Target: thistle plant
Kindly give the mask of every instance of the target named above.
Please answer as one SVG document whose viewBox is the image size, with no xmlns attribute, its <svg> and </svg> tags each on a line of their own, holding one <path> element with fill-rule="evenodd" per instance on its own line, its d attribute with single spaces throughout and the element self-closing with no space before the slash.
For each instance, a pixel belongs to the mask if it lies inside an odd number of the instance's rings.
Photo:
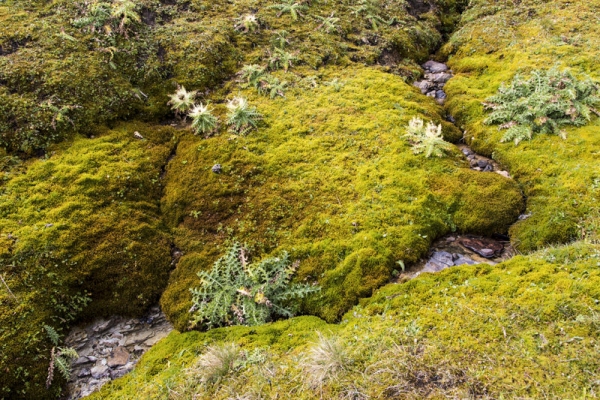
<svg viewBox="0 0 600 400">
<path fill-rule="evenodd" d="M 279 13 L 277 15 L 278 19 L 283 13 L 289 13 L 293 21 L 297 21 L 299 17 L 304 17 L 301 11 L 305 11 L 308 7 L 301 2 L 297 2 L 294 0 L 284 0 L 282 3 L 273 5 L 266 8 L 279 10 Z"/>
<path fill-rule="evenodd" d="M 432 156 L 442 157 L 445 153 L 451 149 L 452 145 L 444 140 L 442 136 L 442 126 L 430 122 L 429 121 L 425 127 L 423 120 L 415 116 L 409 123 L 405 137 L 406 137 L 412 146 L 414 154 L 420 154 L 424 152 L 426 157 L 428 158 Z"/>
<path fill-rule="evenodd" d="M 326 32 L 326 33 L 330 33 L 334 31 L 338 31 L 339 29 L 338 25 L 337 25 L 340 20 L 339 18 L 334 17 L 334 13 L 333 13 L 328 17 L 316 16 L 317 19 L 321 22 L 320 25 L 315 29 L 318 30 L 322 30 Z"/>
<path fill-rule="evenodd" d="M 240 75 L 242 80 L 247 82 L 243 85 L 246 87 L 252 87 L 258 89 L 260 84 L 264 77 L 266 73 L 265 68 L 255 64 L 247 65 L 242 68 Z"/>
<path fill-rule="evenodd" d="M 56 369 L 61 373 L 65 379 L 69 379 L 71 372 L 71 361 L 76 359 L 79 357 L 77 353 L 73 348 L 67 347 L 58 347 L 59 341 L 59 336 L 55 329 L 48 325 L 44 325 L 44 328 L 53 345 L 51 352 L 47 378 L 46 383 L 46 388 L 50 387 L 54 378 L 54 373 Z"/>
<path fill-rule="evenodd" d="M 178 86 L 177 90 L 174 94 L 170 95 L 170 100 L 167 104 L 171 106 L 171 109 L 175 111 L 176 116 L 184 115 L 184 120 L 186 114 L 190 108 L 194 106 L 194 99 L 198 91 L 193 91 L 189 92 L 182 86 Z"/>
<path fill-rule="evenodd" d="M 133 1 L 127 0 L 114 0 L 114 2 L 112 5 L 112 9 L 111 16 L 119 21 L 118 29 L 120 33 L 127 37 L 128 26 L 141 21 L 139 14 L 135 10 L 137 6 Z"/>
<path fill-rule="evenodd" d="M 289 37 L 289 33 L 288 32 L 284 30 L 279 30 L 271 39 L 271 43 L 273 47 L 283 49 L 288 45 L 290 44 L 290 42 L 288 38 Z"/>
<path fill-rule="evenodd" d="M 287 73 L 289 69 L 293 66 L 293 62 L 297 60 L 297 56 L 284 50 L 279 48 L 274 48 L 273 53 L 269 52 L 269 56 L 268 65 L 271 70 L 282 69 Z"/>
<path fill-rule="evenodd" d="M 352 14 L 363 17 L 367 21 L 369 22 L 373 30 L 378 30 L 378 24 L 389 24 L 379 14 L 381 8 L 379 4 L 378 0 L 360 0 L 357 6 L 350 7 L 352 10 Z"/>
<path fill-rule="evenodd" d="M 204 134 L 205 136 L 209 136 L 216 131 L 218 121 L 217 119 L 207 105 L 201 103 L 198 105 L 194 105 L 189 114 L 192 119 L 192 127 L 196 134 Z"/>
<path fill-rule="evenodd" d="M 193 314 L 192 325 L 210 328 L 232 325 L 256 325 L 265 323 L 277 317 L 293 317 L 295 307 L 293 300 L 302 298 L 321 289 L 307 284 L 292 284 L 291 279 L 297 270 L 299 263 L 291 264 L 287 252 L 276 258 L 269 258 L 253 263 L 249 263 L 247 250 L 237 243 L 228 249 L 225 255 L 217 260 L 210 271 L 202 271 L 197 274 L 201 280 L 201 287 L 191 289 L 193 306 L 190 310 Z"/>
<path fill-rule="evenodd" d="M 247 14 L 237 19 L 238 23 L 235 25 L 235 29 L 242 32 L 247 33 L 256 31 L 259 27 L 259 23 L 258 19 L 255 14 Z"/>
<path fill-rule="evenodd" d="M 278 96 L 285 97 L 285 89 L 287 88 L 288 82 L 286 81 L 281 82 L 278 78 L 271 75 L 268 75 L 261 83 L 259 87 L 259 93 L 265 95 L 269 95 L 270 98 L 273 99 Z"/>
<path fill-rule="evenodd" d="M 557 134 L 562 137 L 566 138 L 566 133 L 559 128 L 566 125 L 581 126 L 587 124 L 591 117 L 591 113 L 599 114 L 594 106 L 600 103 L 599 86 L 588 78 L 581 81 L 577 80 L 569 71 L 560 72 L 556 67 L 549 70 L 534 71 L 529 79 L 524 78 L 520 75 L 516 75 L 508 86 L 502 85 L 497 94 L 487 99 L 483 104 L 491 113 L 484 122 L 488 124 L 500 124 L 499 128 L 506 131 L 501 142 L 514 141 L 516 146 L 523 140 L 531 140 L 535 134 Z"/>
<path fill-rule="evenodd" d="M 246 99 L 242 97 L 236 97 L 229 101 L 227 105 L 228 110 L 227 119 L 227 124 L 232 132 L 243 136 L 256 127 L 259 120 L 262 119 L 262 115 L 254 107 L 250 107 Z"/>
</svg>

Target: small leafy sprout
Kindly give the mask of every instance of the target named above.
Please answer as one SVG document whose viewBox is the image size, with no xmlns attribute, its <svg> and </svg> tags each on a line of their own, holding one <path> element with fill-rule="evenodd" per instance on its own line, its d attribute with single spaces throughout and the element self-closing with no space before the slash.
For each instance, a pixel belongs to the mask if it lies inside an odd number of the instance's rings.
<svg viewBox="0 0 600 400">
<path fill-rule="evenodd" d="M 258 89 L 266 73 L 265 68 L 255 64 L 247 65 L 242 68 L 240 75 L 242 80 L 246 81 L 245 86 L 246 87 L 250 86 L 256 89 Z"/>
<path fill-rule="evenodd" d="M 271 76 L 273 75 L 268 75 L 266 80 L 262 81 L 259 88 L 259 92 L 264 95 L 268 94 L 271 99 L 273 99 L 278 96 L 285 97 L 285 90 L 289 82 L 285 81 L 281 82 L 278 78 Z"/>
<path fill-rule="evenodd" d="M 442 125 L 437 126 L 433 123 L 429 121 L 425 127 L 423 120 L 415 116 L 410 122 L 405 136 L 411 144 L 413 149 L 414 154 L 420 154 L 424 152 L 426 157 L 436 156 L 441 157 L 452 148 L 452 145 L 444 140 L 442 136 Z"/>
<path fill-rule="evenodd" d="M 318 30 L 322 30 L 326 32 L 326 33 L 330 33 L 339 30 L 338 23 L 340 19 L 335 17 L 333 12 L 329 17 L 325 17 L 317 16 L 315 17 L 321 22 L 320 25 L 315 29 Z"/>
<path fill-rule="evenodd" d="M 176 116 L 180 116 L 183 115 L 185 120 L 186 114 L 190 108 L 194 106 L 194 99 L 197 93 L 197 91 L 188 92 L 183 86 L 178 86 L 177 90 L 174 94 L 170 95 L 170 100 L 168 103 L 175 112 Z"/>
<path fill-rule="evenodd" d="M 107 35 L 111 33 L 111 29 L 107 22 L 111 19 L 111 4 L 106 2 L 93 2 L 90 6 L 85 16 L 81 18 L 75 19 L 71 24 L 77 28 L 88 28 L 90 33 L 95 33 L 103 30 Z"/>
<path fill-rule="evenodd" d="M 46 388 L 50 387 L 54 378 L 54 372 L 56 368 L 63 376 L 67 381 L 70 377 L 71 371 L 71 361 L 76 359 L 79 357 L 77 353 L 73 348 L 67 347 L 58 347 L 59 340 L 59 336 L 55 329 L 47 325 L 43 326 L 46 331 L 49 338 L 53 345 L 50 356 L 50 361 L 48 370 L 48 374 L 46 382 Z"/>
<path fill-rule="evenodd" d="M 293 21 L 297 21 L 299 17 L 304 17 L 301 11 L 305 11 L 308 7 L 301 2 L 297 2 L 294 0 L 283 0 L 283 2 L 279 4 L 273 5 L 266 8 L 279 10 L 279 13 L 277 15 L 278 19 L 284 13 L 289 13 Z"/>
<path fill-rule="evenodd" d="M 349 368 L 352 363 L 344 344 L 339 338 L 328 338 L 317 332 L 319 339 L 317 343 L 309 350 L 309 353 L 303 363 L 304 369 L 308 378 L 308 382 L 311 387 L 318 387 L 327 382 L 336 378 L 339 373 Z"/>
<path fill-rule="evenodd" d="M 363 17 L 367 21 L 370 23 L 372 29 L 376 31 L 378 30 L 378 24 L 390 24 L 395 21 L 387 22 L 379 15 L 380 7 L 377 0 L 360 0 L 358 6 L 351 7 L 352 11 L 352 14 Z"/>
<path fill-rule="evenodd" d="M 206 136 L 210 136 L 212 134 L 216 131 L 218 122 L 217 118 L 213 115 L 212 110 L 208 109 L 208 105 L 209 104 L 205 105 L 201 103 L 198 105 L 194 105 L 189 114 L 192 119 L 192 127 L 196 134 L 202 134 Z"/>
<path fill-rule="evenodd" d="M 228 110 L 227 119 L 227 123 L 230 127 L 230 131 L 239 135 L 244 135 L 253 129 L 255 129 L 259 120 L 262 119 L 262 115 L 254 107 L 250 107 L 246 99 L 242 97 L 236 97 L 229 101 L 227 105 Z"/>
<path fill-rule="evenodd" d="M 249 263 L 247 250 L 236 242 L 214 265 L 211 271 L 202 271 L 197 274 L 201 280 L 201 287 L 191 289 L 193 308 L 189 311 L 193 313 L 192 325 L 210 328 L 232 325 L 258 325 L 270 321 L 275 317 L 293 317 L 295 308 L 294 299 L 298 299 L 320 290 L 320 288 L 309 284 L 295 284 L 290 282 L 300 263 L 291 263 L 286 252 L 279 257 L 267 258 L 255 263 Z"/>
<path fill-rule="evenodd" d="M 259 21 L 255 14 L 247 14 L 237 19 L 238 23 L 235 25 L 235 29 L 244 33 L 255 32 L 259 27 Z"/>
<path fill-rule="evenodd" d="M 592 112 L 600 116 L 594 106 L 600 103 L 598 95 L 600 88 L 588 78 L 582 81 L 577 80 L 569 71 L 560 72 L 556 67 L 549 70 L 534 71 L 528 80 L 517 74 L 508 86 L 502 85 L 497 94 L 489 98 L 483 103 L 485 108 L 492 111 L 488 118 L 484 122 L 488 124 L 500 124 L 499 128 L 506 131 L 501 142 L 514 141 L 516 146 L 523 140 L 531 140 L 535 134 L 558 134 L 561 138 L 566 138 L 566 133 L 559 128 L 565 125 L 583 126 L 590 120 Z"/>
<path fill-rule="evenodd" d="M 288 32 L 284 30 L 280 30 L 271 38 L 271 42 L 272 46 L 277 48 L 284 49 L 287 45 L 291 44 L 290 43 L 288 38 L 289 34 Z"/>
<path fill-rule="evenodd" d="M 297 56 L 284 50 L 279 48 L 275 48 L 272 54 L 269 50 L 269 57 L 268 64 L 270 69 L 274 70 L 283 68 L 286 73 L 288 72 L 289 68 L 293 67 L 293 62 L 297 60 Z"/>
<path fill-rule="evenodd" d="M 337 78 L 332 79 L 334 80 L 324 83 L 324 85 L 331 87 L 335 92 L 339 92 L 343 87 L 346 84 Z"/>
<path fill-rule="evenodd" d="M 139 15 L 135 10 L 137 6 L 133 1 L 127 0 L 116 0 L 112 5 L 112 9 L 111 16 L 116 19 L 120 19 L 118 29 L 119 33 L 123 34 L 127 39 L 128 36 L 127 32 L 129 26 L 135 23 L 139 23 L 141 19 Z"/>
</svg>

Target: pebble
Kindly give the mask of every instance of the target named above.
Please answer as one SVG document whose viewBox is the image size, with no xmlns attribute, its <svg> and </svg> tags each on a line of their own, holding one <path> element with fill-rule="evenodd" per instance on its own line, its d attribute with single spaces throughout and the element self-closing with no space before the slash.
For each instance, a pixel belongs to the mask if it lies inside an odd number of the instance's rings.
<svg viewBox="0 0 600 400">
<path fill-rule="evenodd" d="M 215 164 L 211 169 L 213 173 L 221 173 L 222 171 L 222 166 L 219 164 Z"/>
<path fill-rule="evenodd" d="M 438 62 L 431 60 L 430 60 L 421 66 L 425 69 L 433 73 L 445 72 L 448 71 L 448 67 L 446 64 Z"/>
</svg>

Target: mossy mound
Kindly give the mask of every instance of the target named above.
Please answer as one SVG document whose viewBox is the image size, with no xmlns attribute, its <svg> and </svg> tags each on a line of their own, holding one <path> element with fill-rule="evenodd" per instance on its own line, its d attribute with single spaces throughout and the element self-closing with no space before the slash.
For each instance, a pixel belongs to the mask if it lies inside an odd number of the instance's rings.
<svg viewBox="0 0 600 400">
<path fill-rule="evenodd" d="M 496 126 L 483 125 L 486 114 L 481 103 L 496 92 L 502 82 L 509 83 L 517 72 L 524 74 L 537 69 L 546 69 L 555 65 L 562 69 L 568 67 L 573 74 L 587 74 L 596 80 L 600 79 L 600 67 L 597 60 L 600 49 L 600 27 L 597 22 L 598 1 L 582 2 L 548 1 L 530 1 L 491 5 L 483 1 L 477 2 L 464 14 L 462 25 L 442 51 L 450 57 L 450 64 L 456 75 L 446 86 L 449 97 L 447 107 L 466 131 L 465 138 L 476 151 L 492 156 L 506 166 L 522 187 L 527 198 L 527 213 L 530 217 L 514 225 L 511 229 L 512 242 L 522 251 L 531 251 L 551 244 L 564 243 L 580 238 L 597 237 L 598 193 L 597 181 L 600 174 L 597 154 L 600 150 L 600 120 L 594 115 L 589 125 L 578 128 L 566 128 L 568 138 L 564 141 L 557 136 L 539 135 L 529 142 L 522 142 L 517 146 L 511 143 L 499 144 L 504 132 Z"/>
<path fill-rule="evenodd" d="M 133 373 L 103 387 L 92 399 L 181 398 L 223 399 L 238 396 L 269 398 L 337 398 L 351 392 L 362 398 L 513 398 L 577 398 L 596 395 L 597 385 L 600 302 L 600 248 L 588 245 L 575 245 L 546 251 L 525 257 L 521 256 L 495 266 L 485 264 L 452 268 L 437 274 L 425 274 L 406 283 L 388 285 L 348 313 L 340 325 L 328 325 L 314 317 L 301 317 L 257 327 L 238 327 L 218 329 L 207 332 L 173 333 L 145 354 Z M 202 370 L 194 366 L 209 345 L 233 342 L 249 352 L 260 348 L 264 361 L 246 364 L 214 384 L 201 383 Z M 321 349 L 330 357 L 323 360 L 342 367 L 329 371 L 321 385 L 311 386 L 315 365 L 311 350 L 319 340 L 316 332 L 332 338 L 338 346 Z"/>
<path fill-rule="evenodd" d="M 128 124 L 105 132 L 96 139 L 78 138 L 55 149 L 48 158 L 29 162 L 25 171 L 13 174 L 0 188 L 0 272 L 11 292 L 0 290 L 0 369 L 4 371 L 0 379 L 1 395 L 11 398 L 42 398 L 55 396 L 61 385 L 54 385 L 49 392 L 44 387 L 50 354 L 49 341 L 42 327 L 47 324 L 62 332 L 76 319 L 122 314 L 139 314 L 156 302 L 167 281 L 170 265 L 170 240 L 159 213 L 161 189 L 160 173 L 174 145 L 172 128 L 157 128 L 139 124 Z M 133 137 L 136 131 L 145 137 L 142 141 Z"/>
<path fill-rule="evenodd" d="M 284 98 L 271 100 L 248 90 L 241 92 L 264 116 L 261 127 L 244 137 L 223 134 L 206 140 L 191 135 L 182 137 L 175 157 L 167 168 L 166 189 L 162 208 L 169 224 L 174 228 L 176 244 L 185 254 L 179 263 L 161 300 L 162 308 L 179 329 L 187 329 L 191 302 L 190 288 L 198 284 L 197 271 L 209 268 L 225 249 L 224 244 L 233 239 L 250 244 L 254 257 L 288 251 L 292 259 L 301 260 L 297 279 L 322 286 L 322 293 L 304 305 L 303 312 L 335 321 L 362 297 L 370 296 L 373 290 L 387 282 L 400 260 L 408 266 L 424 255 L 433 239 L 452 231 L 486 233 L 505 232 L 522 209 L 522 197 L 515 183 L 497 174 L 473 172 L 457 149 L 447 158 L 429 158 L 413 154 L 409 144 L 403 137 L 408 121 L 416 115 L 445 125 L 445 131 L 452 132 L 453 126 L 442 121 L 440 107 L 397 77 L 371 68 L 322 69 L 315 89 L 290 89 Z M 222 173 L 212 172 L 212 166 L 218 163 L 222 165 Z M 216 114 L 224 113 L 224 105 L 216 105 Z M 327 86 L 336 79 L 339 86 Z"/>
<path fill-rule="evenodd" d="M 440 43 L 458 17 L 462 1 L 448 0 L 429 1 L 416 8 L 401 0 L 384 2 L 370 1 L 355 4 L 321 1 L 307 2 L 297 21 L 288 12 L 278 16 L 277 2 L 248 0 L 232 2 L 143 0 L 136 2 L 128 23 L 123 27 L 119 15 L 111 16 L 113 1 L 78 4 L 70 0 L 24 2 L 9 1 L 0 6 L 0 146 L 14 152 L 34 153 L 75 133 L 92 134 L 94 126 L 136 115 L 137 119 L 156 121 L 169 115 L 166 95 L 175 90 L 176 83 L 204 93 L 226 81 L 245 64 L 264 63 L 273 55 L 277 37 L 296 65 L 303 64 L 316 68 L 325 64 L 343 65 L 352 61 L 370 64 L 381 64 L 402 75 L 414 75 L 419 73 L 413 60 L 426 58 Z M 249 31 L 241 23 L 248 14 L 257 20 L 256 27 Z M 331 28 L 325 29 L 321 19 L 330 16 L 340 19 Z"/>
</svg>

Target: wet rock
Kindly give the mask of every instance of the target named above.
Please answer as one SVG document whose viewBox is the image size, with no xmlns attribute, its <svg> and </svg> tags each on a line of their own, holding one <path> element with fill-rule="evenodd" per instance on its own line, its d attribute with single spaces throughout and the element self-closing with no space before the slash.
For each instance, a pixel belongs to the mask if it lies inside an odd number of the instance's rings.
<svg viewBox="0 0 600 400">
<path fill-rule="evenodd" d="M 467 149 L 466 147 L 461 150 L 464 155 L 467 156 L 472 156 L 474 154 L 473 151 L 468 148 Z"/>
<path fill-rule="evenodd" d="M 453 265 L 453 257 L 451 253 L 444 251 L 439 251 L 441 252 L 436 252 L 432 255 L 432 259 L 440 263 L 445 264 L 449 266 Z"/>
<path fill-rule="evenodd" d="M 493 166 L 489 164 L 483 169 L 483 172 L 492 172 L 493 170 Z"/>
<path fill-rule="evenodd" d="M 219 164 L 215 164 L 211 169 L 213 173 L 221 173 L 222 171 L 222 166 Z"/>
<path fill-rule="evenodd" d="M 129 360 L 130 355 L 126 348 L 119 346 L 114 349 L 113 354 L 109 357 L 107 361 L 107 365 L 112 368 L 125 365 Z"/>
<path fill-rule="evenodd" d="M 414 82 L 414 86 L 420 89 L 422 94 L 426 94 L 433 86 L 433 84 L 427 80 L 422 80 L 420 81 Z"/>
<path fill-rule="evenodd" d="M 477 161 L 477 166 L 480 168 L 484 169 L 488 164 L 489 163 L 485 160 L 481 160 L 481 159 Z"/>
<path fill-rule="evenodd" d="M 79 378 L 91 376 L 91 369 L 87 368 L 84 368 L 80 370 L 80 371 L 77 375 Z"/>
<path fill-rule="evenodd" d="M 467 265 L 474 265 L 479 263 L 463 255 L 458 255 L 458 256 L 454 261 L 454 266 Z"/>
<path fill-rule="evenodd" d="M 448 71 L 448 65 L 431 60 L 429 61 L 428 61 L 424 64 L 422 66 L 424 69 L 429 71 L 433 73 L 437 73 L 444 72 Z"/>
<path fill-rule="evenodd" d="M 461 245 L 470 250 L 485 258 L 492 258 L 500 255 L 504 248 L 503 244 L 491 239 L 483 238 L 468 238 L 461 238 L 459 241 Z"/>
<path fill-rule="evenodd" d="M 437 90 L 436 93 L 436 98 L 439 99 L 446 99 L 447 97 L 446 93 L 442 90 Z"/>
</svg>

